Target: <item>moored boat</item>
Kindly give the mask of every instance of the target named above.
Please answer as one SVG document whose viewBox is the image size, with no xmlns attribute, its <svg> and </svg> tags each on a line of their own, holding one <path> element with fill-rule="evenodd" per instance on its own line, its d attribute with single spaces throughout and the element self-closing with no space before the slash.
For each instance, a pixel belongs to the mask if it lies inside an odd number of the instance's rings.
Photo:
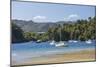
<svg viewBox="0 0 100 67">
<path fill-rule="evenodd" d="M 62 41 L 59 41 L 61 42 L 55 43 L 56 48 L 57 47 L 62 47 L 69 46 Z"/>
<path fill-rule="evenodd" d="M 88 44 L 91 44 L 93 42 L 90 40 L 84 41 Z"/>
<path fill-rule="evenodd" d="M 41 40 L 37 40 L 36 43 L 38 43 L 43 42 Z"/>
<path fill-rule="evenodd" d="M 55 41 L 54 40 L 50 42 L 50 45 L 55 45 Z"/>
<path fill-rule="evenodd" d="M 61 32 L 62 26 L 61 24 L 60 33 L 60 41 L 57 43 L 55 43 L 56 48 L 57 47 L 62 47 L 67 46 L 67 42 L 65 46 L 64 40 L 63 42 L 61 38 L 63 37 L 62 36 Z"/>
</svg>

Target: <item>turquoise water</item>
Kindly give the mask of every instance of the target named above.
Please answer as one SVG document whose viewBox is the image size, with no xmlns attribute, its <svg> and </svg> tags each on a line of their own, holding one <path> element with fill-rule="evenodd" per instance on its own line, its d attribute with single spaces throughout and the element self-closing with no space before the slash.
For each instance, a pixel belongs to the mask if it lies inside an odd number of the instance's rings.
<svg viewBox="0 0 100 67">
<path fill-rule="evenodd" d="M 92 42 L 93 43 L 88 44 L 84 41 L 79 41 L 75 43 L 76 42 L 66 42 L 64 43 L 69 45 L 66 47 L 57 47 L 53 45 L 50 45 L 50 42 L 44 42 L 38 43 L 31 41 L 32 42 L 22 43 L 18 43 L 12 44 L 12 48 L 11 46 L 12 50 L 12 60 L 15 61 L 20 61 L 30 58 L 43 56 L 46 55 L 44 56 L 54 54 L 68 53 L 82 50 L 88 50 L 95 49 L 96 43 L 94 39 Z"/>
</svg>

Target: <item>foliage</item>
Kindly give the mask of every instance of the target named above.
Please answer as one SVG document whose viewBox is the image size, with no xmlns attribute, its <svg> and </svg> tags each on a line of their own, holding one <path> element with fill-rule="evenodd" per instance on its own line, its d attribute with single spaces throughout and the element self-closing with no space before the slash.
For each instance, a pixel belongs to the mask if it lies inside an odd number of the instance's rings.
<svg viewBox="0 0 100 67">
<path fill-rule="evenodd" d="M 36 33 L 32 32 L 26 32 L 25 31 L 24 36 L 25 39 L 30 41 L 31 40 L 36 40 Z"/>
<path fill-rule="evenodd" d="M 80 40 L 84 41 L 82 40 L 95 39 L 96 37 L 95 33 L 96 35 L 96 28 L 95 30 L 96 26 L 95 28 L 96 24 L 96 17 L 91 18 L 90 16 L 88 19 L 89 20 L 78 20 L 74 23 L 68 24 L 66 23 L 62 25 L 64 26 L 58 25 L 58 27 L 52 28 L 51 27 L 48 31 L 49 39 L 52 40 L 52 39 L 56 41 L 59 41 L 60 37 L 59 38 L 60 35 L 60 31 L 62 35 L 61 34 L 61 39 L 62 41 L 71 40 L 71 39 L 74 40 Z M 63 28 L 60 30 L 59 30 L 62 26 Z"/>
<path fill-rule="evenodd" d="M 69 23 L 63 23 L 63 21 L 60 22 L 56 25 L 58 26 L 53 27 L 49 27 L 48 31 L 44 33 L 41 34 L 36 32 L 26 32 L 24 31 L 23 33 L 23 30 L 15 24 L 12 22 L 12 42 L 28 41 L 32 40 L 34 41 L 39 40 L 43 41 L 52 40 L 58 41 L 63 40 L 61 41 L 75 40 L 79 40 L 84 41 L 90 39 L 96 39 L 96 17 L 89 17 L 88 20 L 83 20 L 83 19 L 75 21 L 77 22 Z"/>
<path fill-rule="evenodd" d="M 16 25 L 17 24 L 12 23 L 12 31 L 11 29 L 12 37 L 12 42 L 20 42 L 24 40 L 23 32 L 21 28 Z"/>
</svg>

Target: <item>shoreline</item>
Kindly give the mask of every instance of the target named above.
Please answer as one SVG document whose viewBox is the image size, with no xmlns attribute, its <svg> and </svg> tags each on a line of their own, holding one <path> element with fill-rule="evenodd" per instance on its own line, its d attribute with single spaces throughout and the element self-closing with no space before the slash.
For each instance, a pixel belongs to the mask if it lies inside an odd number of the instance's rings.
<svg viewBox="0 0 100 67">
<path fill-rule="evenodd" d="M 69 53 L 57 54 L 51 55 L 38 57 L 32 58 L 30 58 L 21 62 L 17 63 L 12 62 L 12 66 L 19 66 L 30 65 L 34 65 L 47 64 L 52 64 L 61 63 L 65 63 L 78 62 L 82 62 L 86 61 L 84 62 L 89 61 L 95 61 L 96 59 L 96 55 L 95 57 L 96 52 L 95 49 L 90 49 L 92 50 L 83 50 L 71 53 Z M 25 61 L 27 62 L 24 62 Z"/>
<path fill-rule="evenodd" d="M 15 42 L 11 42 L 12 44 L 16 44 L 16 43 L 26 43 L 32 41 L 32 42 L 36 42 L 37 40 L 23 40 L 23 41 L 15 41 Z M 87 40 L 75 40 L 75 41 L 81 41 L 84 42 L 87 41 Z M 65 40 L 65 42 L 71 41 L 70 40 Z M 45 41 L 45 42 L 51 41 L 51 40 L 47 40 L 47 41 Z M 92 40 L 92 39 L 88 39 L 88 40 Z M 55 42 L 59 42 L 59 41 L 55 41 Z M 95 40 L 94 38 L 93 40 Z M 44 42 L 43 40 L 42 42 Z M 74 40 L 73 40 L 74 41 Z"/>
</svg>

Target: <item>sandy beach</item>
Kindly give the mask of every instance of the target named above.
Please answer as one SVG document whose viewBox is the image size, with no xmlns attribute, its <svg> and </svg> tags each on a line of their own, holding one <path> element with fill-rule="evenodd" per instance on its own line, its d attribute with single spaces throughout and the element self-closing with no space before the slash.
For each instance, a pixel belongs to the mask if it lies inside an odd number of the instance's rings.
<svg viewBox="0 0 100 67">
<path fill-rule="evenodd" d="M 57 63 L 65 63 L 69 62 L 67 63 L 72 62 L 76 62 L 89 61 L 95 61 L 96 60 L 95 57 L 95 49 L 91 50 L 84 50 L 76 52 L 69 53 L 59 54 L 51 55 L 47 56 L 43 56 L 34 58 L 30 58 L 22 62 L 18 63 L 12 61 L 12 66 L 16 66 L 25 65 L 32 65 L 45 64 L 50 64 L 54 63 L 52 64 Z"/>
</svg>

